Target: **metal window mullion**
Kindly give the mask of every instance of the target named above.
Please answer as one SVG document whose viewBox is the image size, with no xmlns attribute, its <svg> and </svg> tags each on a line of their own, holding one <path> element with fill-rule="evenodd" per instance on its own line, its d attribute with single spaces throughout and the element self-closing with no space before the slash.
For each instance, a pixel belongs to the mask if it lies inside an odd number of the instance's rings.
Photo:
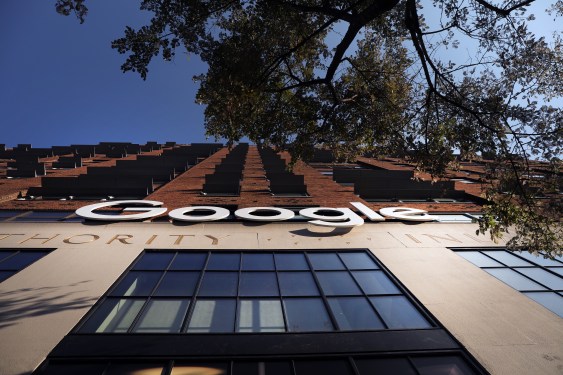
<svg viewBox="0 0 563 375">
<path fill-rule="evenodd" d="M 365 300 L 367 300 L 368 304 L 371 306 L 372 310 L 373 311 L 384 326 L 384 329 L 389 329 L 389 327 L 383 318 L 375 307 L 370 300 L 365 292 L 361 286 L 355 278 L 351 271 L 343 260 L 338 252 L 336 252 L 337 255 L 340 260 L 345 267 L 345 268 L 348 272 L 349 275 L 352 279 L 362 294 L 359 296 L 363 296 Z M 378 272 L 382 272 L 386 276 L 388 276 L 382 270 Z M 371 271 L 377 272 L 379 271 L 377 270 L 373 270 Z"/>
<path fill-rule="evenodd" d="M 170 359 L 166 361 L 164 366 L 163 367 L 163 371 L 162 369 L 161 375 L 170 375 L 173 369 L 175 364 L 175 360 L 174 359 Z"/>
<path fill-rule="evenodd" d="M 274 270 L 276 278 L 277 283 L 277 287 L 279 296 L 278 301 L 280 302 L 282 314 L 284 322 L 284 332 L 289 332 L 287 318 L 285 308 L 283 301 L 280 283 L 279 274 L 277 266 L 277 264 L 275 256 L 275 252 L 272 252 L 272 255 L 274 263 Z"/>
<path fill-rule="evenodd" d="M 415 308 L 420 315 L 434 328 L 438 327 L 443 329 L 443 325 L 441 325 L 437 319 L 432 316 L 429 312 L 410 292 L 385 266 L 375 255 L 368 251 L 368 255 L 374 260 L 376 264 L 379 268 L 388 278 L 395 286 L 399 290 L 400 294 L 388 294 L 391 296 L 395 295 L 395 296 L 399 295 L 405 297 Z"/>
<path fill-rule="evenodd" d="M 193 314 L 198 294 L 201 287 L 202 281 L 205 275 L 207 270 L 207 266 L 209 261 L 211 252 L 208 250 L 206 259 L 203 266 L 200 270 L 200 277 L 197 283 L 193 294 L 187 311 L 181 326 L 180 333 L 186 333 L 187 331 L 189 322 Z"/>
<path fill-rule="evenodd" d="M 127 331 L 127 333 L 132 333 L 132 330 L 136 327 L 139 322 L 140 318 L 145 312 L 148 308 L 148 306 L 153 297 L 154 292 L 156 291 L 162 282 L 167 273 L 168 268 L 169 268 L 176 256 L 178 252 L 176 252 L 170 261 L 167 266 L 160 270 L 145 270 L 141 272 L 162 272 L 161 276 L 154 286 L 151 290 L 146 297 L 145 303 L 143 305 L 136 317 Z M 153 253 L 157 254 L 160 252 L 155 252 Z M 168 252 L 161 252 L 164 253 L 170 253 Z"/>
<path fill-rule="evenodd" d="M 11 217 L 7 218 L 2 221 L 7 222 L 11 222 L 15 221 L 16 218 L 24 217 L 28 215 L 34 211 L 25 211 L 21 213 Z"/>
<path fill-rule="evenodd" d="M 536 262 L 525 258 L 515 252 L 510 252 L 510 254 L 512 254 L 525 261 L 534 263 L 535 264 L 540 267 L 550 267 L 548 266 L 543 266 Z M 563 262 L 558 260 L 559 259 L 550 259 L 553 261 L 560 263 L 560 266 L 563 266 Z M 504 250 L 500 250 L 503 251 L 508 252 L 505 248 Z M 539 253 L 539 254 L 544 255 L 543 253 Z M 556 265 L 555 267 L 557 267 Z"/>
<path fill-rule="evenodd" d="M 349 355 L 346 357 L 354 375 L 361 375 L 356 365 L 354 358 L 350 355 Z"/>
<path fill-rule="evenodd" d="M 106 365 L 101 375 L 106 375 L 108 372 L 109 368 L 111 364 L 111 360 L 106 360 Z"/>
<path fill-rule="evenodd" d="M 242 266 L 244 258 L 244 254 L 241 250 L 239 253 L 239 267 L 237 276 L 237 285 L 235 297 L 235 315 L 233 331 L 231 332 L 236 333 L 237 331 L 236 329 L 239 322 L 239 312 L 240 292 L 240 288 L 242 272 Z M 232 368 L 231 371 L 232 373 Z"/>
<path fill-rule="evenodd" d="M 421 374 L 417 367 L 414 363 L 411 357 L 411 355 L 406 355 L 408 356 L 405 356 L 412 369 L 414 369 L 414 370 L 417 375 L 421 375 Z"/>
<path fill-rule="evenodd" d="M 513 255 L 522 260 L 531 264 L 528 266 L 509 266 L 502 262 L 495 259 L 491 257 L 486 254 L 482 253 L 482 251 L 492 251 L 490 250 L 478 250 L 480 254 L 487 256 L 495 261 L 501 263 L 504 267 L 479 267 L 482 269 L 492 269 L 494 268 L 499 269 L 508 268 L 530 280 L 546 288 L 550 291 L 555 291 L 555 290 L 540 282 L 527 275 L 520 272 L 514 268 L 537 268 L 545 270 L 552 274 L 556 276 L 561 277 L 560 275 L 552 271 L 546 266 L 542 266 L 537 263 L 535 263 L 516 254 L 510 253 L 504 249 L 500 249 L 499 252 L 501 251 Z M 523 290 L 519 292 L 524 292 Z"/>
<path fill-rule="evenodd" d="M 10 259 L 11 259 L 16 256 L 23 251 L 19 250 L 15 250 L 14 254 L 11 255 L 1 260 L 0 263 L 1 264 L 6 261 Z M 18 271 L 22 269 L 9 269 L 7 270 L 1 270 L 4 271 Z M 6 250 L 5 252 L 7 252 Z"/>
<path fill-rule="evenodd" d="M 133 328 L 135 328 L 139 322 L 140 318 L 148 308 L 148 306 L 151 300 L 152 300 L 152 296 L 148 295 L 150 296 L 147 296 L 143 305 L 139 311 L 137 315 L 133 320 L 129 328 L 127 329 L 127 333 L 133 333 Z M 130 298 L 133 299 L 135 298 Z"/>
<path fill-rule="evenodd" d="M 549 290 L 547 291 L 554 291 L 553 289 L 544 284 L 543 284 L 537 280 L 533 279 L 533 278 L 522 273 L 515 269 L 515 268 L 519 268 L 517 267 L 506 267 L 517 273 L 521 275 L 535 283 L 547 289 Z M 540 268 L 541 270 L 541 267 L 525 267 L 528 268 Z M 522 292 L 524 291 L 519 291 Z"/>
<path fill-rule="evenodd" d="M 327 297 L 326 296 L 317 277 L 316 272 L 313 267 L 308 256 L 308 252 L 304 251 L 305 258 L 309 266 L 311 273 L 319 291 L 319 294 L 321 298 L 333 325 L 336 331 L 341 331 L 340 327 L 337 322 L 337 320 L 329 306 Z"/>
<path fill-rule="evenodd" d="M 291 358 L 289 358 L 290 365 L 290 369 L 292 374 L 290 375 L 293 375 L 297 373 L 296 371 L 295 364 L 295 360 Z"/>
<path fill-rule="evenodd" d="M 496 262 L 501 264 L 503 266 L 501 267 L 497 266 L 493 266 L 487 267 L 486 268 L 504 268 L 502 267 L 511 268 L 507 264 L 487 254 L 483 253 L 483 251 L 491 251 L 491 249 L 485 249 L 487 250 L 480 249 L 482 250 L 477 249 L 476 251 L 477 251 L 482 255 L 483 255 Z M 486 267 L 479 267 L 481 268 L 485 268 Z M 501 250 L 499 251 L 503 251 L 505 250 Z"/>
</svg>

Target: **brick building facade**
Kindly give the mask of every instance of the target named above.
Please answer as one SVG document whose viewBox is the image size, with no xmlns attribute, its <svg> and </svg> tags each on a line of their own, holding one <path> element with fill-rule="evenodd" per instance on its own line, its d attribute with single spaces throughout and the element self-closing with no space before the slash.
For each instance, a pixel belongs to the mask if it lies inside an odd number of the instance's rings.
<svg viewBox="0 0 563 375">
<path fill-rule="evenodd" d="M 0 374 L 294 374 L 560 374 L 562 366 L 563 262 L 520 253 L 509 253 L 486 237 L 474 235 L 482 205 L 481 180 L 488 167 L 486 162 L 463 162 L 446 180 L 432 183 L 429 175 L 419 174 L 404 160 L 360 158 L 352 163 L 337 163 L 329 152 L 319 150 L 309 163 L 300 162 L 287 171 L 289 155 L 240 143 L 230 150 L 220 144 L 162 145 L 152 141 L 144 145 L 106 143 L 34 149 L 28 144 L 0 151 L 0 307 Z M 86 220 L 76 215 L 75 210 L 93 204 L 126 200 L 159 201 L 168 211 L 145 221 Z M 173 221 L 167 214 L 176 208 L 208 205 L 228 209 L 229 216 L 219 221 Z M 417 222 L 391 217 L 374 222 L 353 201 L 375 211 L 392 207 L 427 210 L 434 220 Z M 340 213 L 336 209 L 349 209 L 365 223 L 349 228 L 330 227 L 331 217 Z M 245 220 L 237 215 L 237 209 L 265 207 L 253 213 L 263 221 Z M 293 219 L 277 222 L 267 219 L 281 210 L 293 211 Z M 329 225 L 313 225 L 306 212 L 317 212 Z M 116 207 L 95 211 L 108 215 L 127 215 Z M 189 213 L 203 218 L 214 211 L 208 209 Z"/>
</svg>

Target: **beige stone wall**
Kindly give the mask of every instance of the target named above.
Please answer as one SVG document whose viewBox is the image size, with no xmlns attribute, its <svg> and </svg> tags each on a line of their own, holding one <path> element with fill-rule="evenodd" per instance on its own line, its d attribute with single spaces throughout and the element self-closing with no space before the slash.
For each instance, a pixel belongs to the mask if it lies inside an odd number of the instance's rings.
<svg viewBox="0 0 563 375">
<path fill-rule="evenodd" d="M 0 223 L 0 248 L 55 248 L 52 253 L 0 284 L 0 374 L 12 375 L 29 373 L 41 363 L 53 348 L 77 323 L 80 319 L 144 249 L 314 249 L 369 248 L 414 295 L 492 374 L 563 374 L 563 324 L 559 317 L 450 251 L 447 247 L 497 246 L 482 236 L 475 236 L 475 226 L 471 224 L 439 224 L 369 223 L 348 232 L 315 227 L 305 223 L 255 224 L 247 222 L 176 225 L 165 223 L 132 223 L 89 225 L 77 223 Z"/>
</svg>

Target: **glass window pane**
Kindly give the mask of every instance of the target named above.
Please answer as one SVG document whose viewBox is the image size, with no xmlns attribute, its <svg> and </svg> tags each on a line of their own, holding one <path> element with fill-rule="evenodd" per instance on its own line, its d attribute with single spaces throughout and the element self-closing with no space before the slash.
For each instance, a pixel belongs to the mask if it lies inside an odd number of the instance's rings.
<svg viewBox="0 0 563 375">
<path fill-rule="evenodd" d="M 265 369 L 264 373 L 268 375 L 293 375 L 292 366 L 291 362 L 287 361 L 270 361 L 268 362 L 263 362 Z M 261 375 L 263 374 L 258 374 Z"/>
<path fill-rule="evenodd" d="M 276 252 L 275 257 L 275 261 L 277 270 L 309 270 L 309 267 L 306 261 L 304 254 L 298 253 L 294 254 L 290 253 L 281 254 Z"/>
<path fill-rule="evenodd" d="M 239 270 L 240 258 L 240 253 L 225 254 L 227 253 L 211 253 L 207 268 L 207 269 L 212 270 Z"/>
<path fill-rule="evenodd" d="M 329 305 L 337 321 L 340 330 L 352 330 L 375 329 L 381 329 L 385 327 L 377 316 L 367 300 L 363 297 L 347 297 L 343 298 L 329 298 Z"/>
<path fill-rule="evenodd" d="M 10 256 L 16 253 L 16 251 L 0 251 L 0 262 Z"/>
<path fill-rule="evenodd" d="M 472 218 L 461 214 L 450 214 L 452 215 L 444 214 L 435 214 L 431 215 L 434 216 L 438 217 L 438 221 L 441 222 L 458 222 L 458 223 L 462 222 L 466 223 L 470 223 L 472 222 Z"/>
<path fill-rule="evenodd" d="M 348 272 L 316 272 L 317 277 L 322 289 L 326 295 L 361 295 L 362 293 L 358 287 L 353 279 Z"/>
<path fill-rule="evenodd" d="M 519 266 L 531 266 L 531 264 L 521 259 L 516 256 L 505 251 L 483 251 L 483 253 L 488 255 L 510 267 Z"/>
<path fill-rule="evenodd" d="M 144 253 L 142 256 L 132 269 L 136 270 L 165 270 L 175 254 L 173 253 L 151 253 Z"/>
<path fill-rule="evenodd" d="M 175 362 L 174 366 L 170 374 L 171 375 L 227 375 L 230 364 L 226 363 L 219 362 L 215 363 L 208 363 L 192 362 L 188 363 L 184 362 Z"/>
<path fill-rule="evenodd" d="M 0 263 L 0 270 L 21 270 L 29 265 L 33 263 L 47 254 L 47 252 L 41 251 L 20 251 L 20 252 L 9 258 Z"/>
<path fill-rule="evenodd" d="M 207 253 L 178 253 L 170 266 L 170 270 L 200 270 L 204 268 L 205 262 L 207 257 Z"/>
<path fill-rule="evenodd" d="M 535 268 L 514 268 L 518 271 L 540 283 L 554 290 L 563 290 L 563 277 L 560 277 L 540 268 L 533 267 Z"/>
<path fill-rule="evenodd" d="M 74 375 L 78 374 L 83 375 L 102 375 L 104 370 L 107 366 L 107 362 L 82 362 L 80 363 L 56 363 L 50 362 L 46 369 L 40 372 L 41 375 Z"/>
<path fill-rule="evenodd" d="M 542 305 L 553 312 L 559 316 L 563 318 L 563 297 L 557 293 L 551 292 L 527 292 L 523 293 L 538 303 Z"/>
<path fill-rule="evenodd" d="M 133 331 L 140 333 L 176 333 L 180 332 L 181 326 L 189 305 L 189 300 L 166 300 L 154 299 L 149 302 L 148 307 L 147 307 Z"/>
<path fill-rule="evenodd" d="M 242 270 L 274 270 L 274 263 L 273 254 L 253 253 L 244 253 L 242 260 Z"/>
<path fill-rule="evenodd" d="M 232 369 L 232 375 L 260 375 L 264 374 L 263 362 L 233 362 Z"/>
<path fill-rule="evenodd" d="M 556 259 L 558 260 L 553 260 L 548 258 L 544 258 L 541 254 L 537 256 L 532 254 L 528 252 L 515 252 L 518 256 L 522 257 L 536 264 L 543 266 L 563 266 L 563 263 L 560 262 L 563 261 L 562 257 L 557 257 Z"/>
<path fill-rule="evenodd" d="M 384 321 L 390 329 L 397 328 L 423 328 L 432 327 L 429 323 L 411 303 L 403 296 L 384 296 L 380 297 L 369 297 L 370 300 L 377 310 Z"/>
<path fill-rule="evenodd" d="M 351 273 L 360 285 L 363 291 L 367 294 L 400 294 L 400 291 L 383 271 L 355 271 Z"/>
<path fill-rule="evenodd" d="M 340 256 L 346 266 L 350 269 L 377 269 L 379 268 L 371 257 L 367 253 L 363 252 L 345 252 L 340 254 Z"/>
<path fill-rule="evenodd" d="M 368 359 L 363 358 L 359 359 L 355 359 L 355 362 L 360 374 L 361 375 L 391 374 L 412 375 L 417 375 L 417 374 L 406 358 L 372 358 Z"/>
<path fill-rule="evenodd" d="M 434 356 L 432 357 L 413 357 L 412 360 L 420 375 L 470 375 L 475 373 L 465 362 L 461 357 L 455 356 Z"/>
<path fill-rule="evenodd" d="M 215 300 L 197 300 L 187 331 L 191 333 L 227 332 L 234 332 L 236 300 L 232 299 L 217 299 Z"/>
<path fill-rule="evenodd" d="M 293 375 L 292 364 L 290 361 L 270 361 L 266 362 L 233 362 L 232 375 Z M 203 375 L 215 375 L 215 373 L 200 373 Z M 180 375 L 189 375 L 192 373 L 183 373 Z"/>
<path fill-rule="evenodd" d="M 278 285 L 275 273 L 271 272 L 242 272 L 241 275 L 240 288 L 239 295 L 244 296 L 278 296 L 279 294 Z"/>
<path fill-rule="evenodd" d="M 195 290 L 201 272 L 167 272 L 160 283 L 154 295 L 159 296 L 192 296 Z"/>
<path fill-rule="evenodd" d="M 25 212 L 26 211 L 0 211 L 0 221 L 2 221 L 4 219 L 9 218 L 20 215 L 21 214 Z"/>
<path fill-rule="evenodd" d="M 296 298 L 294 299 L 285 299 L 283 300 L 288 326 L 288 331 L 294 332 L 317 331 L 332 331 L 333 327 L 322 300 L 318 298 Z"/>
<path fill-rule="evenodd" d="M 545 288 L 512 270 L 507 268 L 501 269 L 484 269 L 484 270 L 513 288 L 520 291 L 525 290 L 545 290 Z"/>
<path fill-rule="evenodd" d="M 289 296 L 315 296 L 319 295 L 319 292 L 315 282 L 312 276 L 309 272 L 280 272 L 278 275 L 282 295 Z"/>
<path fill-rule="evenodd" d="M 457 254 L 472 263 L 479 267 L 502 267 L 503 265 L 496 261 L 477 251 L 458 251 Z"/>
<path fill-rule="evenodd" d="M 549 270 L 558 274 L 562 276 L 563 276 L 563 267 L 549 267 Z"/>
<path fill-rule="evenodd" d="M 112 363 L 104 374 L 105 375 L 161 375 L 163 370 L 164 364 L 162 363 L 140 363 L 136 361 L 132 363 Z"/>
<path fill-rule="evenodd" d="M 18 272 L 19 271 L 0 271 L 0 282 L 1 282 L 5 280 Z"/>
<path fill-rule="evenodd" d="M 234 272 L 205 272 L 199 292 L 199 296 L 236 296 L 238 283 L 238 273 Z"/>
<path fill-rule="evenodd" d="M 139 272 L 133 271 L 128 273 L 125 277 L 115 288 L 110 294 L 114 296 L 149 296 L 163 273 L 161 272 Z"/>
<path fill-rule="evenodd" d="M 308 256 L 314 270 L 337 270 L 344 269 L 344 266 L 338 257 L 336 253 L 309 253 Z"/>
<path fill-rule="evenodd" d="M 240 332 L 285 332 L 285 327 L 280 300 L 254 299 L 239 300 L 237 331 Z"/>
<path fill-rule="evenodd" d="M 353 373 L 349 363 L 346 359 L 326 359 L 324 360 L 298 360 L 294 362 L 295 364 L 296 375 L 326 374 L 343 375 L 352 375 Z"/>
<path fill-rule="evenodd" d="M 15 222 L 42 222 L 57 221 L 63 218 L 72 214 L 73 213 L 70 211 L 34 211 L 24 216 L 18 217 L 13 220 Z"/>
<path fill-rule="evenodd" d="M 107 333 L 111 332 L 118 333 L 126 333 L 144 304 L 145 299 L 120 299 L 112 298 L 104 301 L 96 310 L 93 314 L 80 329 L 80 332 L 93 333 Z"/>
</svg>

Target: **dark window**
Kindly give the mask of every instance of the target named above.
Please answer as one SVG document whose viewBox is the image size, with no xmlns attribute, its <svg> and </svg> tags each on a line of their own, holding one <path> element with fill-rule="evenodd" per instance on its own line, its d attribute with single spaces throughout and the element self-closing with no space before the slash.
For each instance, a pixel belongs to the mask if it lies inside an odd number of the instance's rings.
<svg viewBox="0 0 563 375">
<path fill-rule="evenodd" d="M 11 220 L 15 222 L 47 222 L 66 221 L 67 216 L 69 218 L 74 215 L 72 211 L 31 211 L 23 215 L 18 216 Z"/>
<path fill-rule="evenodd" d="M 18 251 L 10 249 L 3 250 L 0 250 L 0 283 L 38 260 L 50 252 L 52 250 L 26 250 Z"/>
<path fill-rule="evenodd" d="M 0 221 L 7 221 L 7 220 L 11 221 L 12 218 L 16 217 L 25 213 L 27 211 L 0 211 Z"/>
<path fill-rule="evenodd" d="M 157 251 L 143 253 L 128 272 L 115 285 L 79 329 L 83 333 L 222 333 L 358 331 L 434 327 L 427 318 L 409 299 L 373 256 L 366 252 L 256 252 L 252 253 L 224 252 L 196 253 Z"/>
<path fill-rule="evenodd" d="M 375 375 L 379 374 L 422 375 L 470 375 L 483 374 L 483 371 L 475 366 L 461 354 L 437 355 L 427 354 L 425 355 L 396 355 L 392 357 L 368 356 L 344 356 L 317 357 L 311 356 L 296 358 L 286 358 L 274 359 L 264 358 L 237 360 L 217 360 L 213 362 L 174 360 L 166 360 L 150 362 L 141 360 L 136 361 L 128 360 L 100 360 L 96 361 L 90 360 L 52 360 L 34 373 L 41 375 L 57 375 L 76 374 L 97 375 L 120 374 L 175 375 L 200 374 L 211 375 L 314 375 L 318 374 L 351 375 Z"/>
<path fill-rule="evenodd" d="M 512 252 L 502 249 L 488 249 L 453 249 L 456 253 L 498 279 L 534 300 L 561 317 L 563 317 L 563 257 L 559 256 L 554 259 L 545 258 L 543 254 L 534 255 L 527 252 Z"/>
</svg>

